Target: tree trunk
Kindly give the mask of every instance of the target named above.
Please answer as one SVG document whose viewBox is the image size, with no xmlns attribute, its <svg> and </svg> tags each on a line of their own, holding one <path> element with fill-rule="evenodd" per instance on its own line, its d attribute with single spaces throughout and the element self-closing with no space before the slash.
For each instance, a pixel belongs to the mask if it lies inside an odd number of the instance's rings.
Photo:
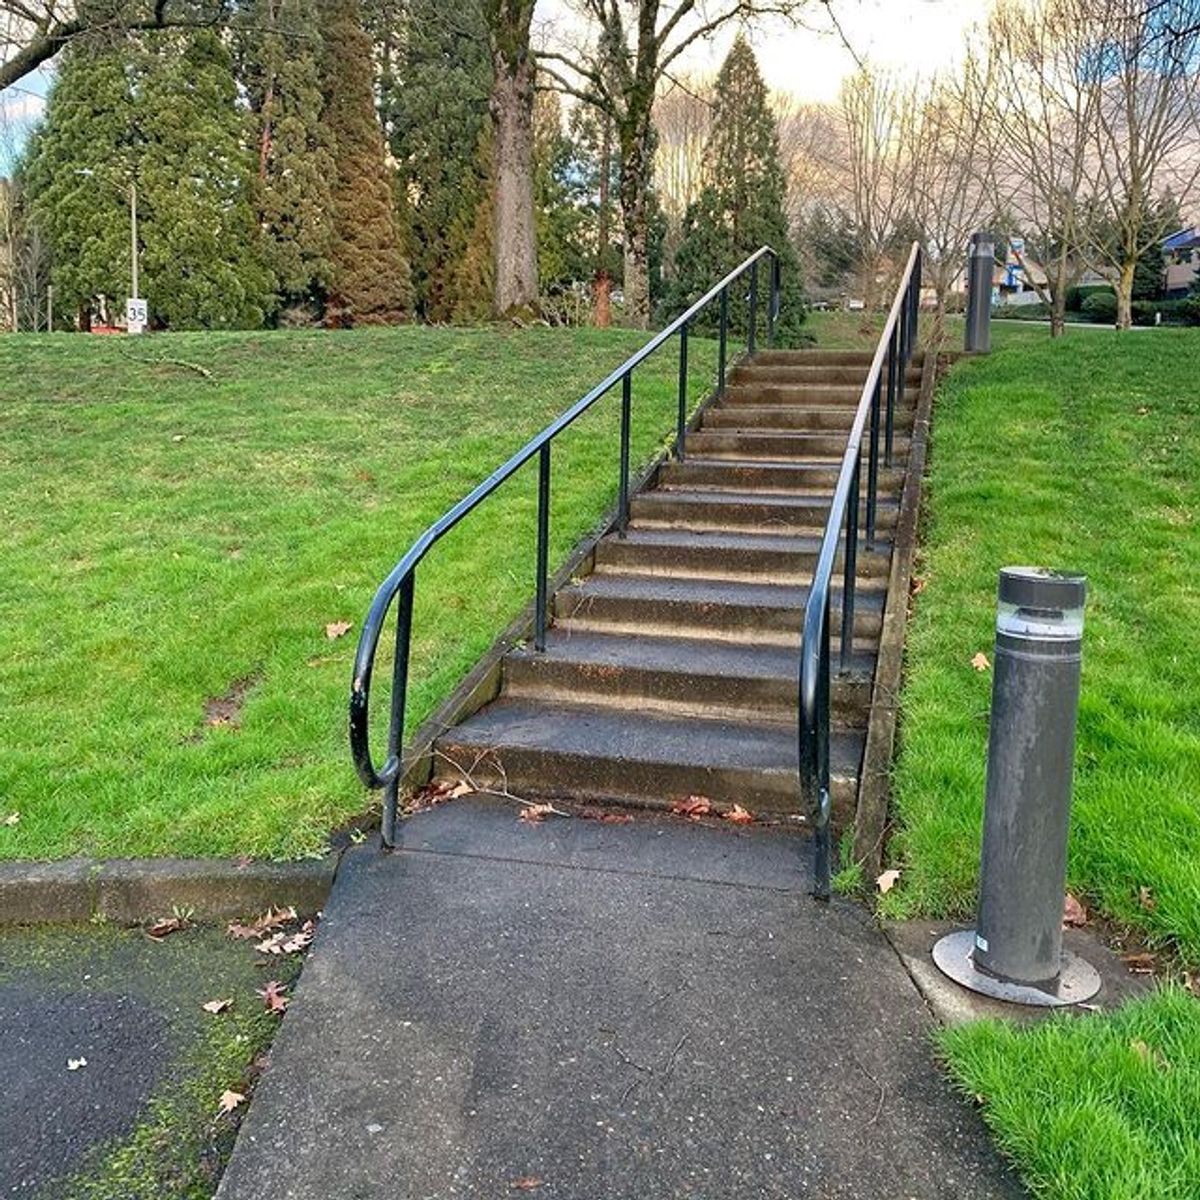
<svg viewBox="0 0 1200 1200">
<path fill-rule="evenodd" d="M 650 162 L 648 153 L 649 127 L 648 123 L 643 131 L 630 140 L 622 158 L 620 187 L 624 237 L 624 298 L 626 323 L 637 329 L 648 329 L 650 320 L 649 251 L 649 218 L 648 203 Z"/>
<path fill-rule="evenodd" d="M 1136 259 L 1128 259 L 1121 263 L 1116 289 L 1117 303 L 1117 311 L 1115 327 L 1122 330 L 1132 327 L 1132 294 L 1136 264 Z"/>
<path fill-rule="evenodd" d="M 494 311 L 500 316 L 537 308 L 538 282 L 533 196 L 533 112 L 535 69 L 532 57 L 527 53 L 512 62 L 502 48 L 493 50 L 494 76 L 490 104 L 495 136 L 495 172 L 494 216 L 495 276 Z"/>
<path fill-rule="evenodd" d="M 605 114 L 603 125 L 599 182 L 597 266 L 594 279 L 594 303 L 593 322 L 596 327 L 607 328 L 611 325 L 611 280 L 607 266 L 609 253 L 610 231 L 611 120 Z"/>
<path fill-rule="evenodd" d="M 1061 337 L 1065 331 L 1065 314 L 1066 294 L 1065 289 L 1061 288 L 1055 291 L 1052 297 L 1050 316 L 1050 334 L 1052 338 Z"/>
</svg>

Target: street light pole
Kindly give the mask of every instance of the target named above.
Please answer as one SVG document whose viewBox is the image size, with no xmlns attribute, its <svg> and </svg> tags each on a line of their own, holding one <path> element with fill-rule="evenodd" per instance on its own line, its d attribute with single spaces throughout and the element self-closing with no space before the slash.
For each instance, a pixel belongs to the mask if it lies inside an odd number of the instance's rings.
<svg viewBox="0 0 1200 1200">
<path fill-rule="evenodd" d="M 131 267 L 132 299 L 139 299 L 139 263 L 138 240 L 138 219 L 136 182 L 131 177 L 130 188 L 131 251 Z"/>
</svg>

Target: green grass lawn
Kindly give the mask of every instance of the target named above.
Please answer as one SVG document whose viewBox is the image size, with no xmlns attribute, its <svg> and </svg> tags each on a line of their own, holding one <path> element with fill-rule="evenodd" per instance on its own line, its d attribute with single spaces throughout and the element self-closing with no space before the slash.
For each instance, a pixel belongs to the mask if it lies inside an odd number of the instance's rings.
<svg viewBox="0 0 1200 1200">
<path fill-rule="evenodd" d="M 1188 958 L 1200 961 L 1200 689 L 1195 638 L 1200 625 L 1200 404 L 1194 365 L 1200 358 L 1200 332 L 1153 331 L 1123 335 L 1088 331 L 1054 343 L 1036 334 L 1010 338 L 991 357 L 959 364 L 943 386 L 936 403 L 923 557 L 916 571 L 927 584 L 914 603 L 895 784 L 899 831 L 891 848 L 902 882 L 885 900 L 890 915 L 971 914 L 975 898 L 991 678 L 970 665 L 975 652 L 992 650 L 996 576 L 1001 565 L 1028 562 L 1081 570 L 1089 577 L 1069 882 L 1092 905 L 1162 941 L 1175 940 Z"/>
<path fill-rule="evenodd" d="M 426 526 L 646 339 L 631 331 L 406 329 L 161 336 L 136 341 L 65 335 L 0 338 L 0 515 L 5 527 L 0 572 L 0 858 L 177 854 L 298 855 L 319 847 L 329 829 L 370 803 L 349 765 L 345 734 L 350 666 L 359 625 L 377 584 Z M 436 547 L 419 571 L 408 728 L 428 714 L 532 594 L 536 462 Z M 610 504 L 617 485 L 619 391 L 605 399 L 555 444 L 551 556 L 558 562 Z M 677 361 L 668 347 L 634 378 L 634 459 L 646 462 L 673 428 Z M 691 355 L 693 400 L 699 401 L 715 369 L 712 345 L 696 340 Z M 208 724 L 206 702 L 245 691 L 232 723 Z M 349 635 L 328 641 L 325 625 L 352 621 Z"/>
<path fill-rule="evenodd" d="M 1034 1196 L 1048 1200 L 1194 1200 L 1200 1193 L 1200 1003 L 1180 989 L 1170 989 L 1131 1004 L 1106 1017 L 1057 1016 L 1038 1026 L 1021 1028 L 997 1021 L 979 1022 L 943 1031 L 939 1042 L 962 1091 L 977 1102 L 1001 1149 L 1015 1161 Z"/>
<path fill-rule="evenodd" d="M 901 883 L 881 901 L 888 916 L 971 915 L 975 903 L 991 678 L 970 665 L 976 651 L 992 652 L 996 573 L 1004 564 L 1029 562 L 1083 570 L 1089 582 L 1068 885 L 1094 909 L 1138 929 L 1193 962 L 1200 961 L 1200 684 L 1195 632 L 1200 628 L 1200 395 L 1195 388 L 1200 332 L 1082 330 L 1052 344 L 1043 330 L 1012 325 L 995 329 L 993 355 L 957 365 L 936 399 L 923 555 L 916 572 L 925 585 L 914 601 L 895 788 L 898 829 L 890 850 Z M 1029 1030 L 986 1021 L 943 1033 L 941 1048 L 960 1087 L 982 1102 L 984 1117 L 1036 1196 L 1051 1200 L 1180 1200 L 1200 1193 L 1200 1003 L 1178 988 L 1162 990 L 1111 1015 L 1057 1018 Z"/>
</svg>

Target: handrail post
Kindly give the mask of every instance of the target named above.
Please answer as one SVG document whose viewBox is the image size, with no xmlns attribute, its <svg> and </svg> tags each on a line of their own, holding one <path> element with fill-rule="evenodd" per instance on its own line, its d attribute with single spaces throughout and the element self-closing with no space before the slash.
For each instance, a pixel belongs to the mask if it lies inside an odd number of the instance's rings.
<svg viewBox="0 0 1200 1200">
<path fill-rule="evenodd" d="M 727 336 L 728 328 L 728 284 L 721 290 L 719 309 L 719 335 L 717 392 L 720 397 L 725 396 L 726 386 Z"/>
<path fill-rule="evenodd" d="M 391 708 L 387 747 L 388 759 L 396 762 L 395 774 L 387 780 L 384 793 L 381 836 L 384 847 L 390 849 L 395 848 L 400 789 L 404 774 L 402 757 L 408 669 L 412 622 L 415 569 L 404 578 L 397 596 L 397 626 L 391 697 Z"/>
<path fill-rule="evenodd" d="M 830 898 L 832 849 L 831 844 L 831 812 L 832 808 L 830 758 L 830 594 L 825 592 L 817 691 L 817 716 L 816 720 L 818 779 L 819 786 L 815 843 L 814 882 L 814 897 L 825 902 Z"/>
<path fill-rule="evenodd" d="M 687 412 L 688 356 L 688 346 L 689 330 L 686 320 L 680 327 L 680 339 L 678 389 L 677 434 L 675 452 L 676 460 L 682 462 L 685 454 L 685 447 Z"/>
<path fill-rule="evenodd" d="M 875 539 L 877 504 L 881 387 L 877 377 L 871 402 L 866 515 L 866 549 L 872 552 L 875 548 Z"/>
<path fill-rule="evenodd" d="M 622 401 L 621 414 L 618 536 L 624 540 L 628 524 L 629 514 L 629 479 L 631 404 L 631 372 L 627 371 L 622 378 Z"/>
<path fill-rule="evenodd" d="M 747 344 L 747 353 L 752 356 L 756 350 L 758 303 L 758 260 L 756 259 L 751 267 L 751 273 L 749 295 L 749 322 Z"/>
<path fill-rule="evenodd" d="M 539 453 L 538 509 L 537 521 L 535 651 L 541 652 L 545 651 L 547 623 L 547 590 L 551 457 L 550 442 L 546 441 L 541 447 Z"/>
<path fill-rule="evenodd" d="M 844 553 L 843 596 L 840 656 L 840 673 L 844 675 L 849 673 L 854 634 L 856 569 L 861 458 L 855 465 L 847 507 Z"/>
<path fill-rule="evenodd" d="M 899 392 L 902 399 L 906 386 L 906 367 L 897 368 L 898 348 L 898 340 L 897 331 L 894 327 L 889 340 L 887 363 L 887 398 L 885 436 L 885 466 L 890 469 L 893 464 L 894 414 L 897 397 L 897 374 L 900 379 Z"/>
</svg>

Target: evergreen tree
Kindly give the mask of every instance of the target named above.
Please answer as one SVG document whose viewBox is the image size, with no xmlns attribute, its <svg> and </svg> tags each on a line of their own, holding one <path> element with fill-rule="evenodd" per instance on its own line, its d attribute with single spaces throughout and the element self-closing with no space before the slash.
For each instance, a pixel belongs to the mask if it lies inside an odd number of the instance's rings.
<svg viewBox="0 0 1200 1200">
<path fill-rule="evenodd" d="M 782 343 L 795 342 L 804 316 L 796 255 L 791 244 L 785 208 L 786 181 L 779 154 L 777 123 L 769 108 L 767 91 L 749 42 L 738 35 L 715 82 L 712 125 L 705 149 L 705 187 L 685 215 L 680 244 L 675 257 L 676 277 L 671 306 L 678 312 L 704 293 L 719 278 L 765 243 L 774 247 L 781 258 L 782 303 L 777 335 Z M 769 272 L 764 265 L 759 267 L 760 317 L 765 317 L 769 292 Z M 742 332 L 748 323 L 745 306 L 735 302 L 730 305 L 731 327 Z"/>
<path fill-rule="evenodd" d="M 337 325 L 398 322 L 407 318 L 413 309 L 410 269 L 400 247 L 391 181 L 385 158 L 385 146 L 374 103 L 372 43 L 362 26 L 359 0 L 326 0 L 322 75 L 325 121 L 336 147 L 336 167 L 333 194 L 332 272 L 326 307 L 326 323 Z"/>
<path fill-rule="evenodd" d="M 439 0 L 409 0 L 375 9 L 375 39 L 381 48 L 380 111 L 392 155 L 396 162 L 400 217 L 406 235 L 405 246 L 412 269 L 415 306 L 419 316 L 432 322 L 449 320 L 456 303 L 453 281 L 475 225 L 476 209 L 490 192 L 492 173 L 490 136 L 485 158 L 479 151 L 481 133 L 487 126 L 491 70 L 486 31 L 478 0 L 463 0 L 450 14 Z"/>
<path fill-rule="evenodd" d="M 557 92 L 543 91 L 536 96 L 534 116 L 534 197 L 540 291 L 544 294 L 557 294 L 590 277 L 590 255 L 585 245 L 585 225 L 587 217 L 582 182 L 572 171 L 573 149 L 563 130 L 561 104 Z"/>
<path fill-rule="evenodd" d="M 174 31 L 149 35 L 142 59 L 143 77 L 139 85 L 137 174 L 142 225 L 144 288 L 153 320 L 174 328 L 259 326 L 272 302 L 271 278 L 265 266 L 252 204 L 253 168 L 244 140 L 244 118 L 237 106 L 237 91 L 229 51 L 214 30 Z"/>
<path fill-rule="evenodd" d="M 255 209 L 264 240 L 264 254 L 282 310 L 318 313 L 330 280 L 332 233 L 332 189 L 335 171 L 332 139 L 321 119 L 322 99 L 319 70 L 321 38 L 315 0 L 249 0 L 236 43 L 241 77 L 251 109 L 252 146 L 256 160 Z"/>
<path fill-rule="evenodd" d="M 495 260 L 494 255 L 494 206 L 489 185 L 478 190 L 474 208 L 461 208 L 448 234 L 448 245 L 454 249 L 449 264 L 444 299 L 448 309 L 448 319 L 460 324 L 475 324 L 487 321 L 494 315 Z M 477 172 L 488 172 L 482 177 L 490 185 L 493 154 L 490 123 L 481 128 L 478 137 L 476 163 L 466 172 L 470 179 Z"/>
<path fill-rule="evenodd" d="M 93 299 L 103 294 L 119 306 L 130 293 L 131 275 L 128 192 L 133 160 L 134 108 L 126 52 L 90 39 L 79 39 L 67 47 L 48 99 L 45 122 L 27 144 L 22 168 L 32 218 L 51 246 L 54 261 L 51 275 L 60 314 L 77 313 L 82 328 L 90 327 Z"/>
</svg>

